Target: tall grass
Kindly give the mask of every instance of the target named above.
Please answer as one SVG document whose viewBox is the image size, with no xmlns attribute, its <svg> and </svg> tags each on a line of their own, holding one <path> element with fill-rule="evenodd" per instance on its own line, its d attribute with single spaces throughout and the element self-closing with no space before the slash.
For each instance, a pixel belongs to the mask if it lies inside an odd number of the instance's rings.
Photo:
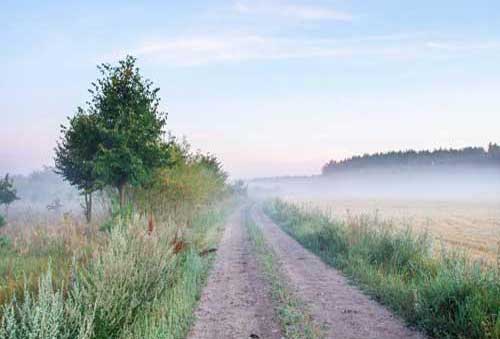
<svg viewBox="0 0 500 339">
<path fill-rule="evenodd" d="M 222 230 L 222 222 L 227 212 L 227 209 L 210 209 L 194 218 L 193 226 L 185 236 L 187 244 L 187 250 L 180 253 L 176 256 L 175 265 L 172 270 L 171 283 L 164 294 L 158 296 L 142 315 L 138 317 L 134 323 L 126 328 L 122 337 L 128 339 L 143 338 L 147 339 L 166 338 L 185 338 L 194 320 L 193 312 L 207 278 L 209 269 L 213 260 L 213 255 L 203 253 L 217 244 Z"/>
<path fill-rule="evenodd" d="M 135 217 L 120 222 L 110 229 L 105 244 L 94 247 L 89 259 L 84 263 L 73 261 L 68 278 L 60 282 L 54 281 L 51 268 L 39 278 L 38 288 L 34 289 L 27 285 L 22 292 L 22 298 L 14 297 L 10 303 L 3 307 L 0 338 L 10 339 L 25 338 L 157 338 L 181 338 L 187 333 L 196 301 L 210 263 L 210 258 L 199 255 L 206 245 L 216 241 L 217 227 L 224 215 L 223 209 L 215 209 L 199 214 L 189 232 L 185 232 L 183 249 L 175 254 L 174 242 L 177 226 L 171 223 L 160 223 L 153 233 L 147 231 L 145 220 Z"/>
<path fill-rule="evenodd" d="M 41 225 L 27 229 L 20 226 L 9 228 L 2 232 L 0 246 L 0 305 L 7 304 L 16 292 L 21 297 L 26 286 L 30 292 L 35 292 L 38 287 L 38 280 L 47 270 L 52 261 L 52 269 L 53 283 L 60 286 L 61 281 L 68 279 L 71 267 L 72 257 L 76 257 L 80 263 L 86 261 L 92 251 L 104 238 L 99 241 L 93 232 L 85 232 L 86 228 L 80 224 L 67 221 L 63 221 L 54 226 Z"/>
<path fill-rule="evenodd" d="M 500 338 L 500 276 L 497 269 L 470 261 L 464 254 L 444 253 L 437 258 L 432 254 L 432 240 L 426 234 L 414 234 L 410 229 L 401 230 L 369 218 L 352 218 L 347 221 L 335 221 L 316 211 L 305 211 L 291 204 L 277 200 L 265 204 L 265 212 L 289 234 L 329 264 L 340 269 L 376 299 L 387 305 L 412 324 L 426 331 L 429 335 L 439 338 Z"/>
</svg>

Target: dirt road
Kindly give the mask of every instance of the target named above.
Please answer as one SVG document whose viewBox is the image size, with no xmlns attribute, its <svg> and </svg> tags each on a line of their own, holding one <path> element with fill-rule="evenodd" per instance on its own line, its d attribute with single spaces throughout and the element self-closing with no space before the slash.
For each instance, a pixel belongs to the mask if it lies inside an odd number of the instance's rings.
<svg viewBox="0 0 500 339">
<path fill-rule="evenodd" d="M 295 295 L 305 306 L 316 325 L 323 330 L 324 338 L 343 339 L 362 339 L 378 338 L 382 339 L 425 338 L 421 334 L 406 327 L 403 322 L 382 306 L 369 298 L 354 287 L 349 285 L 346 280 L 339 272 L 323 263 L 320 259 L 305 249 L 293 239 L 285 233 L 257 208 L 253 208 L 250 215 L 261 228 L 266 240 L 275 253 L 283 272 L 283 277 Z M 201 298 L 200 304 L 196 314 L 197 320 L 188 338 L 222 338 L 283 338 L 269 293 L 269 287 L 261 274 L 244 225 L 242 210 L 232 216 L 227 224 L 218 252 L 215 264 Z"/>
<path fill-rule="evenodd" d="M 416 338 L 425 338 L 422 334 L 407 328 L 402 321 L 393 315 L 385 308 L 369 298 L 354 287 L 349 285 L 346 279 L 336 270 L 326 265 L 316 256 L 305 249 L 283 231 L 258 209 L 254 208 L 252 212 L 252 216 L 257 224 L 261 226 L 265 237 L 279 258 L 283 269 L 291 287 L 298 297 L 308 308 L 314 321 L 324 329 L 326 338 L 344 339 L 375 338 L 385 339 Z"/>
<path fill-rule="evenodd" d="M 197 321 L 188 338 L 196 339 L 265 338 L 281 338 L 281 332 L 269 296 L 268 288 L 258 269 L 256 259 L 253 255 L 250 242 L 243 223 L 242 211 L 238 211 L 231 216 L 226 226 L 219 248 L 215 264 L 209 278 L 208 283 L 202 294 L 199 307 L 196 312 Z"/>
</svg>

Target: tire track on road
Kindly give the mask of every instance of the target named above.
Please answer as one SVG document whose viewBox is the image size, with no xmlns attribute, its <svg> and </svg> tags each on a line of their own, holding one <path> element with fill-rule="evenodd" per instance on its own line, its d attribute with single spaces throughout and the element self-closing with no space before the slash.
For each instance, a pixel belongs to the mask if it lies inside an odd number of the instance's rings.
<svg viewBox="0 0 500 339">
<path fill-rule="evenodd" d="M 297 296 L 308 308 L 314 321 L 325 330 L 328 338 L 337 339 L 399 339 L 403 338 L 422 339 L 424 335 L 405 326 L 402 320 L 397 317 L 384 307 L 373 300 L 354 287 L 348 284 L 347 279 L 338 271 L 322 262 L 319 258 L 304 248 L 290 236 L 284 232 L 262 212 L 261 208 L 253 207 L 251 215 L 255 222 L 261 227 L 265 238 L 277 255 L 292 289 Z"/>
<path fill-rule="evenodd" d="M 243 223 L 243 210 L 240 209 L 229 218 L 217 252 L 214 266 L 209 276 L 207 285 L 203 291 L 198 308 L 195 313 L 196 321 L 187 338 L 200 339 L 262 338 L 277 339 L 282 337 L 280 329 L 269 294 L 269 289 L 258 268 L 257 262 L 254 256 L 249 238 Z"/>
</svg>

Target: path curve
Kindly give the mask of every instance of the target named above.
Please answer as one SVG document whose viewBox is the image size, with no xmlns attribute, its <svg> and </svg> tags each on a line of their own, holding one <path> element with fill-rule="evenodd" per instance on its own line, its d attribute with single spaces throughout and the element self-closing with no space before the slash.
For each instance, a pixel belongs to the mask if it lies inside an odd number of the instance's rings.
<svg viewBox="0 0 500 339">
<path fill-rule="evenodd" d="M 244 338 L 282 338 L 281 333 L 269 295 L 269 289 L 259 271 L 255 256 L 253 255 L 250 241 L 243 223 L 243 210 L 238 210 L 229 219 L 219 246 L 215 263 L 209 276 L 207 285 L 203 290 L 199 306 L 195 313 L 196 321 L 188 337 L 192 339 L 202 339 L 215 338 L 219 339 Z"/>
<path fill-rule="evenodd" d="M 314 321 L 321 327 L 325 329 L 326 337 L 334 339 L 376 339 L 426 338 L 422 334 L 405 326 L 403 322 L 384 307 L 371 299 L 353 286 L 349 285 L 345 277 L 338 271 L 322 262 L 318 257 L 307 250 L 282 230 L 264 214 L 260 208 L 254 207 L 251 214 L 254 220 L 262 229 L 266 240 L 275 251 L 291 287 L 296 295 L 308 308 Z"/>
</svg>

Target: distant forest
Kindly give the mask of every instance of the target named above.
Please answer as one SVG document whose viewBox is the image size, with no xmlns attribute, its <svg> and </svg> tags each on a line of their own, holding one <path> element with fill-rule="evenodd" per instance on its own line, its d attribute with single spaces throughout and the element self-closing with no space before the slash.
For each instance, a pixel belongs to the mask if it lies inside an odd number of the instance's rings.
<svg viewBox="0 0 500 339">
<path fill-rule="evenodd" d="M 427 167 L 452 166 L 477 166 L 488 167 L 500 165 L 500 146 L 497 144 L 490 143 L 487 149 L 480 147 L 468 147 L 460 149 L 439 149 L 431 151 L 427 150 L 421 151 L 410 150 L 404 151 L 393 151 L 384 153 L 366 154 L 359 156 L 355 156 L 339 161 L 332 160 L 325 164 L 322 169 L 322 174 L 326 175 L 353 170 L 376 169 L 388 168 L 407 169 Z"/>
</svg>

